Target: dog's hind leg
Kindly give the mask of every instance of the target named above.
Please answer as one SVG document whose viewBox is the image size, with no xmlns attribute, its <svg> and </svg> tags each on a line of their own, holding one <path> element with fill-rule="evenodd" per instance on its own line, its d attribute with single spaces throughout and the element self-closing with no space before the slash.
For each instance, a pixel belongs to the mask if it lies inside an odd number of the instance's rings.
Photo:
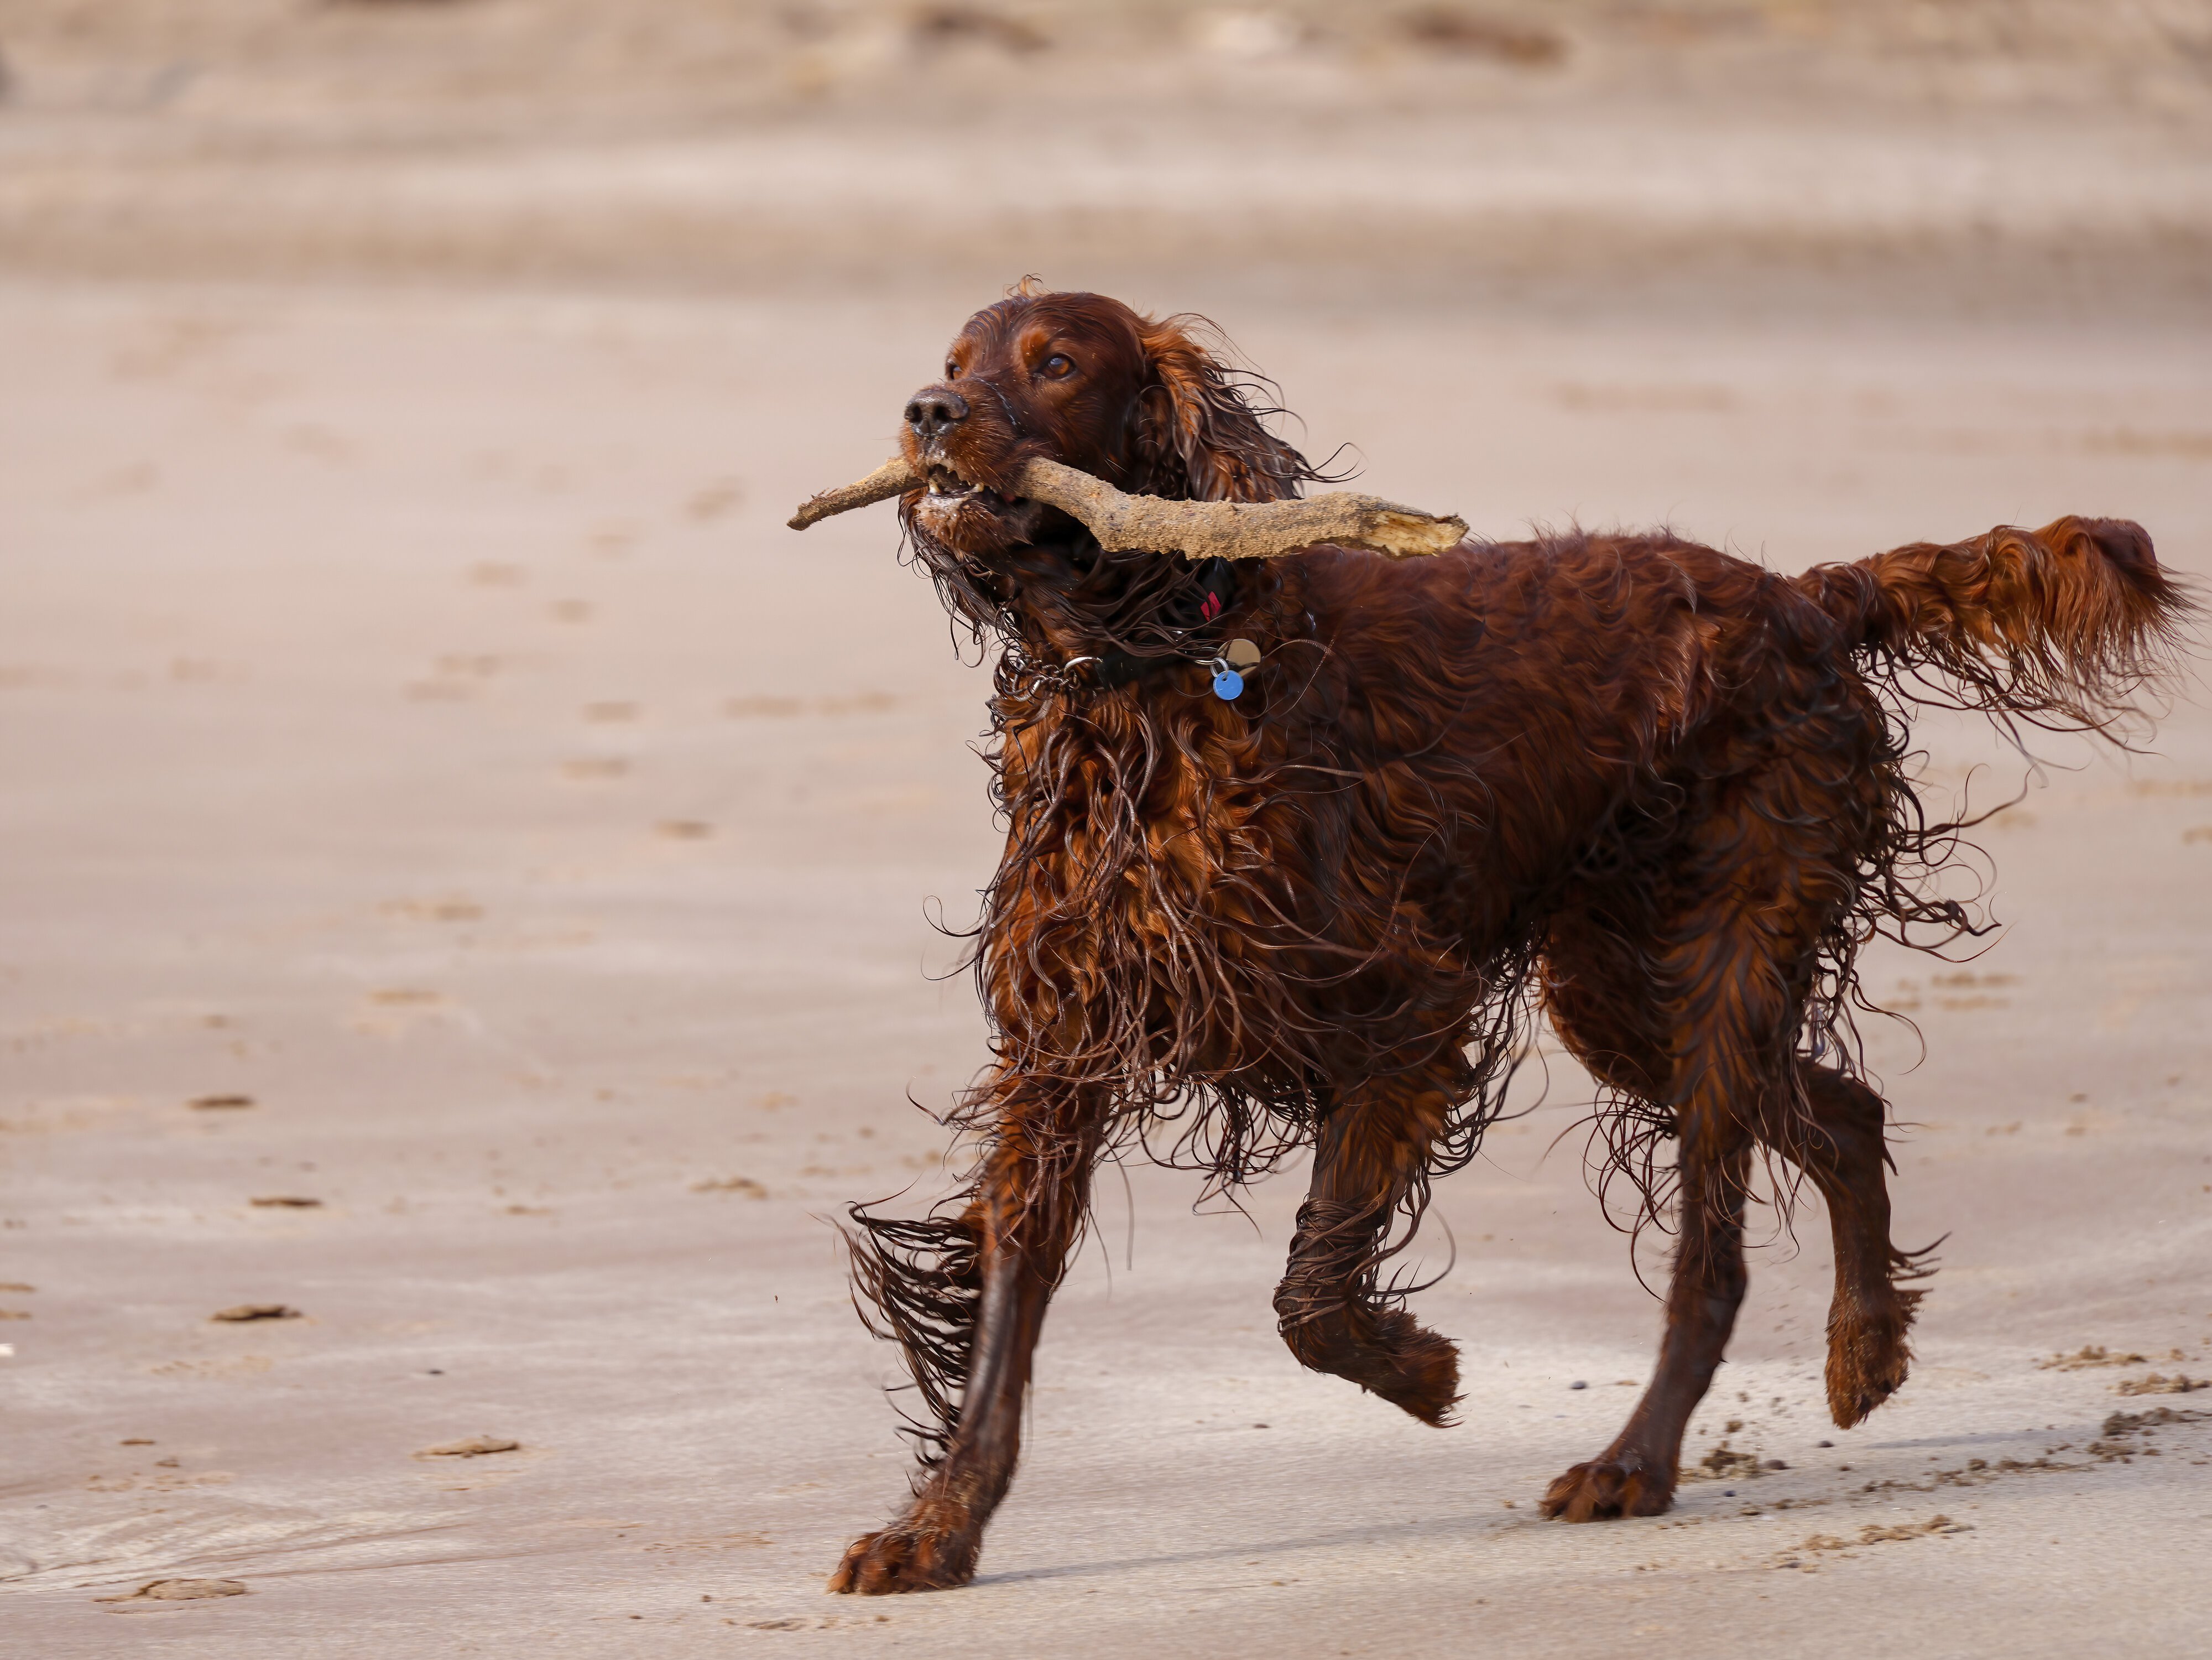
<svg viewBox="0 0 2212 1660">
<path fill-rule="evenodd" d="M 1872 1088 L 1832 1068 L 1801 1060 L 1799 1069 L 1810 1112 L 1809 1122 L 1774 1123 L 1774 1110 L 1787 1106 L 1786 1098 L 1777 1098 L 1758 1127 L 1759 1140 L 1798 1164 L 1818 1187 L 1830 1215 L 1837 1280 L 1829 1321 L 1826 1390 L 1833 1422 L 1846 1429 L 1860 1422 L 1904 1383 L 1911 1358 L 1906 1338 L 1922 1292 L 1898 1285 L 1913 1269 L 1913 1258 L 1891 1244 L 1883 1103 Z"/>
<path fill-rule="evenodd" d="M 1679 1235 L 1666 1305 L 1666 1327 L 1655 1376 L 1621 1432 L 1597 1459 L 1576 1465 L 1552 1482 L 1541 1503 L 1544 1514 L 1573 1522 L 1660 1514 L 1671 1506 L 1684 1432 L 1721 1361 L 1748 1281 L 1741 1235 L 1750 1141 L 1730 1121 L 1686 1116 L 1680 1161 Z"/>
<path fill-rule="evenodd" d="M 1421 1327 L 1378 1282 L 1392 1219 L 1424 1176 L 1426 1151 L 1448 1123 L 1453 1104 L 1451 1061 L 1430 1068 L 1369 1082 L 1352 1091 L 1329 1112 L 1318 1130 L 1310 1193 L 1299 1210 L 1288 1266 L 1273 1300 L 1283 1338 L 1301 1365 L 1347 1378 L 1427 1423 L 1442 1426 L 1457 1398 L 1458 1354 L 1450 1341 Z"/>
<path fill-rule="evenodd" d="M 854 1541 L 829 1583 L 830 1590 L 880 1594 L 951 1588 L 972 1579 L 985 1526 L 1011 1484 L 1019 1452 L 1022 1411 L 1046 1307 L 1083 1225 L 1101 1129 L 1096 1104 L 1082 1091 L 1003 1077 L 988 1152 L 969 1204 L 957 1219 L 932 1227 L 962 1237 L 936 1253 L 957 1266 L 935 1265 L 921 1274 L 884 1260 L 882 1249 L 856 1241 L 856 1280 L 882 1323 L 901 1342 L 926 1401 L 939 1404 L 945 1422 L 923 1428 L 923 1465 L 915 1476 L 915 1499 L 897 1522 Z"/>
<path fill-rule="evenodd" d="M 1761 860 L 1759 839 L 1773 837 L 1775 821 L 1744 796 L 1706 813 L 1648 901 L 1638 893 L 1589 896 L 1579 911 L 1564 912 L 1547 946 L 1547 994 L 1557 1029 L 1597 1077 L 1673 1124 L 1677 1140 L 1677 1237 L 1658 1363 L 1646 1391 L 1619 1435 L 1598 1458 L 1574 1466 L 1551 1484 L 1541 1503 L 1546 1514 L 1576 1522 L 1662 1513 L 1672 1504 L 1684 1433 L 1722 1359 L 1748 1281 L 1741 1234 L 1753 1135 L 1778 1098 L 1795 1098 L 1792 1049 L 1821 906 L 1801 873 L 1812 862 L 1785 847 Z"/>
</svg>

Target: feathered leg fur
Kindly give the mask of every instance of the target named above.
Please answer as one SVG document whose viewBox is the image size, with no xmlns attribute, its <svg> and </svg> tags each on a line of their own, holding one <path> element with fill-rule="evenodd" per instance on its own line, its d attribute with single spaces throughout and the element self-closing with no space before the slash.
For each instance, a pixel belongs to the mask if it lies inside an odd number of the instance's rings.
<svg viewBox="0 0 2212 1660">
<path fill-rule="evenodd" d="M 863 1242 L 855 1252 L 855 1287 L 878 1329 L 898 1341 L 930 1418 L 915 1426 L 921 1453 L 911 1504 L 892 1525 L 854 1541 L 830 1580 L 830 1590 L 882 1594 L 950 1588 L 972 1579 L 985 1526 L 1011 1483 L 1019 1454 L 1022 1408 L 1047 1305 L 1083 1225 L 1101 1129 L 1097 1105 L 1085 1092 L 1002 1078 L 989 1149 L 966 1210 L 939 1225 L 942 1245 L 897 1260 Z"/>
<path fill-rule="evenodd" d="M 1430 1146 L 1450 1120 L 1453 1084 L 1465 1067 L 1442 1061 L 1405 1076 L 1373 1080 L 1355 1091 L 1330 1113 L 1319 1131 L 1310 1195 L 1300 1208 L 1288 1266 L 1273 1299 L 1283 1338 L 1302 1365 L 1341 1376 L 1431 1425 L 1443 1426 L 1457 1398 L 1458 1355 L 1450 1341 L 1421 1327 L 1381 1283 L 1381 1265 L 1395 1250 L 1386 1243 L 1393 1219 L 1409 1212 L 1415 1219 L 1426 1195 L 1425 1163 Z"/>
</svg>

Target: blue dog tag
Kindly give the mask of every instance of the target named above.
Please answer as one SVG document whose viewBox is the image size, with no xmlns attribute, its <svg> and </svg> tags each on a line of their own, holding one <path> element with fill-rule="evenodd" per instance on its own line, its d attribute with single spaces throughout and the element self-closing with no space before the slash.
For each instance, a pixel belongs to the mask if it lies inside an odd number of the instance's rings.
<svg viewBox="0 0 2212 1660">
<path fill-rule="evenodd" d="M 1225 701 L 1233 701 L 1240 696 L 1244 685 L 1243 677 L 1233 669 L 1224 668 L 1213 678 L 1212 689 L 1217 696 Z"/>
</svg>

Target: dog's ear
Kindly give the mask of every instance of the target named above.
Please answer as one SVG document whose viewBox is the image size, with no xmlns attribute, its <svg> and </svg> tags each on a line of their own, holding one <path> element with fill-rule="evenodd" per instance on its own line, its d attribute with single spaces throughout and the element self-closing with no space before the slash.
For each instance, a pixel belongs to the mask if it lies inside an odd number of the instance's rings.
<svg viewBox="0 0 2212 1660">
<path fill-rule="evenodd" d="M 1201 319 L 1182 316 L 1144 322 L 1139 334 L 1147 376 L 1136 408 L 1134 491 L 1174 499 L 1257 502 L 1294 498 L 1303 480 L 1317 476 L 1299 451 L 1267 430 L 1261 417 L 1283 412 L 1271 407 L 1255 408 L 1247 391 L 1254 378 L 1226 368 L 1204 340 L 1213 331 Z"/>
</svg>

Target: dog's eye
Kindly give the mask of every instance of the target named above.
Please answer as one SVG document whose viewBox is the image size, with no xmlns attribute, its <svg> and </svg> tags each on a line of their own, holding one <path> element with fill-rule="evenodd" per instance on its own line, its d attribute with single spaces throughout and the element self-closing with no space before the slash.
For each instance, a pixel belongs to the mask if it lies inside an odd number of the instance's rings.
<svg viewBox="0 0 2212 1660">
<path fill-rule="evenodd" d="M 1063 355 L 1055 354 L 1044 360 L 1039 367 L 1040 372 L 1048 378 L 1057 379 L 1063 378 L 1073 371 L 1074 364 Z"/>
<path fill-rule="evenodd" d="M 957 360 L 948 358 L 945 365 L 945 377 L 948 380 L 959 379 L 960 371 Z"/>
</svg>

